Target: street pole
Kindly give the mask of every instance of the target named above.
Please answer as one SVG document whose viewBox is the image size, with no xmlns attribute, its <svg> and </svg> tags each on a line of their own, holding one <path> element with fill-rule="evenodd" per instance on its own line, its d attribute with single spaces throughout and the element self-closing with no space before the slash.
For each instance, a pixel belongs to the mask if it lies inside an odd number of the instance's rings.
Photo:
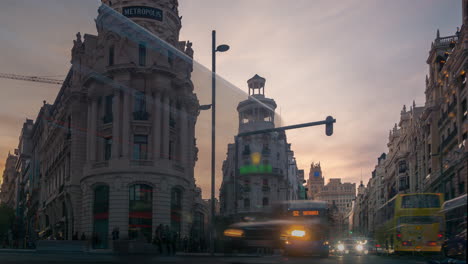
<svg viewBox="0 0 468 264">
<path fill-rule="evenodd" d="M 222 45 L 216 46 L 216 32 L 214 29 L 212 32 L 212 101 L 211 105 L 212 115 L 211 153 L 211 217 L 210 240 L 210 251 L 211 255 L 214 255 L 214 251 L 215 243 L 214 245 L 215 225 L 215 142 L 216 120 L 216 52 L 223 52 L 228 51 L 230 47 L 224 44 Z"/>
<path fill-rule="evenodd" d="M 215 222 L 214 218 L 215 218 L 215 161 L 215 133 L 216 125 L 215 127 L 216 121 L 216 32 L 214 29 L 212 32 L 212 101 L 211 105 L 212 113 L 212 118 L 211 151 L 211 221 L 210 242 L 211 246 L 210 247 L 210 253 L 214 256 L 214 246 L 215 248 L 214 242 Z"/>
</svg>

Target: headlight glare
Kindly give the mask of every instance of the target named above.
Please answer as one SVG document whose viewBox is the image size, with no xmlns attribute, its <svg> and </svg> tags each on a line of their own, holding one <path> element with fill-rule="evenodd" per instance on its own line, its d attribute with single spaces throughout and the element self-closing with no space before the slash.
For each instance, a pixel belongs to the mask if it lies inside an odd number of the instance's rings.
<svg viewBox="0 0 468 264">
<path fill-rule="evenodd" d="M 363 245 L 360 244 L 356 246 L 356 250 L 361 251 L 363 251 L 364 248 Z"/>
<path fill-rule="evenodd" d="M 224 236 L 231 237 L 242 237 L 244 235 L 244 231 L 239 229 L 226 229 L 224 232 Z"/>
<path fill-rule="evenodd" d="M 291 236 L 296 237 L 304 237 L 306 233 L 304 230 L 294 230 L 292 231 L 291 232 Z"/>
<path fill-rule="evenodd" d="M 339 244 L 338 243 L 337 248 L 339 251 L 344 251 L 345 248 L 343 244 Z"/>
</svg>

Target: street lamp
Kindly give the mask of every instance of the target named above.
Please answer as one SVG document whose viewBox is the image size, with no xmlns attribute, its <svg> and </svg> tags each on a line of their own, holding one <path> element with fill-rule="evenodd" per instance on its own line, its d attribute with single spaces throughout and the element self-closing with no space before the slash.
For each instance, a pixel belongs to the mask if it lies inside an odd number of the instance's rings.
<svg viewBox="0 0 468 264">
<path fill-rule="evenodd" d="M 216 32 L 214 29 L 212 32 L 212 102 L 210 106 L 212 111 L 212 132 L 211 139 L 212 137 L 211 154 L 211 218 L 210 241 L 211 246 L 210 249 L 212 256 L 214 253 L 214 245 L 215 219 L 215 182 L 215 147 L 216 111 L 216 52 L 224 52 L 228 51 L 230 47 L 224 44 L 216 46 Z"/>
</svg>

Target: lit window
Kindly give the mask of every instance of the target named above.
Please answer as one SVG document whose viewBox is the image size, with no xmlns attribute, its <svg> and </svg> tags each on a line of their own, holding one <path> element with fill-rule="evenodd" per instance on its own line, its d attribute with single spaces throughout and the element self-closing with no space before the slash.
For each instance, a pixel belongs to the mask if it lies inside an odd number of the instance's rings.
<svg viewBox="0 0 468 264">
<path fill-rule="evenodd" d="M 145 160 L 147 159 L 147 155 L 148 149 L 147 150 L 148 144 L 148 139 L 147 135 L 135 135 L 134 138 L 133 159 L 136 160 Z"/>
</svg>

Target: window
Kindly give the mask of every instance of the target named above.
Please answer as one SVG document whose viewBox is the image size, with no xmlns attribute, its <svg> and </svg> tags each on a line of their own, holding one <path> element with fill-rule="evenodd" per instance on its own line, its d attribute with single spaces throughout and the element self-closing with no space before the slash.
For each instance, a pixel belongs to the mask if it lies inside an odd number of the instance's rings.
<svg viewBox="0 0 468 264">
<path fill-rule="evenodd" d="M 400 163 L 399 161 L 399 173 L 403 173 L 406 172 L 407 168 L 406 166 L 406 162 L 405 161 L 401 161 Z"/>
<path fill-rule="evenodd" d="M 147 135 L 135 135 L 134 138 L 133 158 L 135 160 L 146 160 L 147 158 L 147 154 L 148 150 L 147 148 L 148 144 L 148 140 Z"/>
<path fill-rule="evenodd" d="M 98 242 L 92 245 L 95 248 L 107 248 L 107 243 L 109 220 L 109 187 L 105 185 L 99 185 L 94 190 L 93 216 L 94 223 L 93 224 L 93 233 L 95 233 L 99 239 L 97 240 Z"/>
<path fill-rule="evenodd" d="M 113 95 L 109 95 L 105 97 L 105 105 L 103 121 L 104 124 L 109 123 L 111 123 L 113 120 L 113 113 L 112 109 L 113 105 L 113 100 L 114 96 Z"/>
<path fill-rule="evenodd" d="M 152 205 L 153 189 L 151 186 L 144 184 L 136 184 L 129 187 L 129 229 L 128 233 L 131 240 L 136 239 L 143 236 L 147 241 L 147 242 L 151 242 L 152 232 Z"/>
<path fill-rule="evenodd" d="M 109 137 L 104 139 L 104 158 L 105 160 L 109 160 L 111 156 L 112 146 L 112 137 Z"/>
<path fill-rule="evenodd" d="M 145 66 L 146 64 L 146 44 L 142 43 L 140 43 L 139 46 L 139 65 L 141 66 Z"/>
<path fill-rule="evenodd" d="M 137 120 L 148 120 L 149 116 L 148 112 L 146 110 L 146 98 L 145 93 L 141 92 L 136 92 L 134 96 L 134 119 Z"/>
<path fill-rule="evenodd" d="M 250 208 L 250 201 L 247 197 L 245 200 L 244 198 L 244 208 L 246 209 Z"/>
<path fill-rule="evenodd" d="M 424 194 L 417 194 L 413 195 L 409 195 L 403 196 L 402 200 L 402 204 L 401 207 L 404 208 L 435 208 L 440 207 L 440 198 L 438 195 Z"/>
<path fill-rule="evenodd" d="M 174 158 L 174 142 L 175 141 L 171 140 L 169 142 L 169 155 L 168 159 L 171 160 Z"/>
<path fill-rule="evenodd" d="M 146 112 L 146 100 L 145 93 L 143 92 L 136 92 L 134 96 L 135 100 L 134 105 L 134 112 Z"/>
<path fill-rule="evenodd" d="M 171 193 L 171 229 L 178 234 L 180 234 L 181 230 L 182 206 L 182 190 L 177 187 L 173 187 Z"/>
<path fill-rule="evenodd" d="M 264 207 L 269 205 L 269 201 L 268 197 L 264 197 L 262 201 L 262 204 Z"/>
<path fill-rule="evenodd" d="M 115 48 L 113 45 L 109 47 L 109 60 L 108 62 L 109 66 L 115 65 L 114 64 L 114 58 Z"/>
<path fill-rule="evenodd" d="M 263 179 L 263 184 L 264 186 L 268 186 L 268 179 Z"/>
</svg>

